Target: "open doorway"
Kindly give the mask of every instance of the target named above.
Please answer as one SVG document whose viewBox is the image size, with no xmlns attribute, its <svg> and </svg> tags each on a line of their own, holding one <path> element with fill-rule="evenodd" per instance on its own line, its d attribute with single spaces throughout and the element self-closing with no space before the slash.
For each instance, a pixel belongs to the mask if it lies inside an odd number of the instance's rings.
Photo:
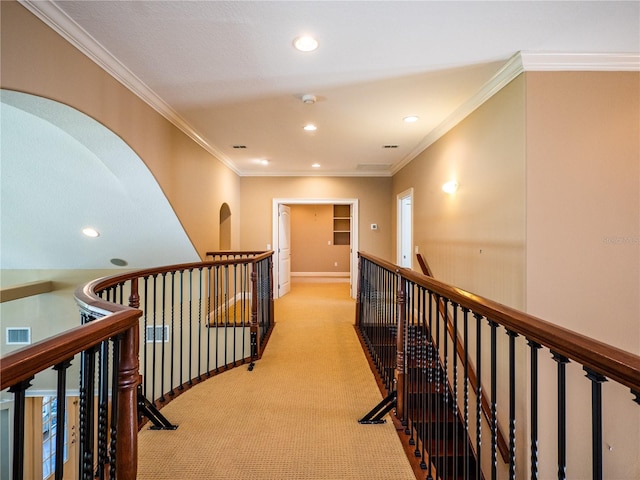
<svg viewBox="0 0 640 480">
<path fill-rule="evenodd" d="M 413 217 L 413 187 L 397 195 L 397 223 L 398 227 L 397 236 L 397 264 L 402 267 L 408 268 L 412 268 L 412 261 L 413 237 L 412 233 Z"/>
<path fill-rule="evenodd" d="M 358 237 L 358 199 L 346 199 L 342 198 L 322 199 L 278 198 L 273 200 L 273 226 L 272 230 L 273 238 L 274 264 L 273 270 L 274 282 L 274 298 L 277 298 L 285 293 L 279 292 L 278 285 L 286 285 L 288 280 L 286 269 L 280 269 L 281 256 L 287 255 L 286 251 L 282 253 L 281 236 L 281 224 L 279 212 L 281 206 L 302 205 L 342 205 L 348 208 L 349 270 L 349 278 L 351 290 L 351 296 L 355 298 L 357 291 L 357 265 Z M 286 258 L 282 258 L 286 265 Z"/>
<path fill-rule="evenodd" d="M 223 203 L 220 208 L 219 217 L 219 250 L 231 250 L 231 211 L 229 206 L 227 203 Z"/>
</svg>

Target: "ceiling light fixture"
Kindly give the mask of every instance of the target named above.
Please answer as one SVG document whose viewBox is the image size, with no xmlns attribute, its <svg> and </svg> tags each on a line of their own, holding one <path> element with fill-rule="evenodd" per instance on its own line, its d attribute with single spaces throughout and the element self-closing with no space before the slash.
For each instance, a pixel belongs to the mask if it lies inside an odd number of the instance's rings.
<svg viewBox="0 0 640 480">
<path fill-rule="evenodd" d="M 318 41 L 310 35 L 302 35 L 293 40 L 293 44 L 296 49 L 303 52 L 310 52 L 316 50 L 318 47 Z"/>
<path fill-rule="evenodd" d="M 268 165 L 269 163 L 269 161 L 265 159 L 261 159 L 263 160 L 259 160 L 259 163 L 262 165 Z"/>
<path fill-rule="evenodd" d="M 403 120 L 406 123 L 413 123 L 418 121 L 420 117 L 416 116 L 406 116 L 408 117 L 404 117 Z"/>
<path fill-rule="evenodd" d="M 316 103 L 316 96 L 312 94 L 306 94 L 302 96 L 301 99 L 305 104 L 312 104 Z"/>
<path fill-rule="evenodd" d="M 82 233 L 86 236 L 92 238 L 94 238 L 99 237 L 100 233 L 98 231 L 91 227 L 85 227 L 87 228 L 83 228 Z"/>
<path fill-rule="evenodd" d="M 308 124 L 303 127 L 305 131 L 316 131 L 317 129 L 318 128 L 314 125 L 312 124 Z"/>
<path fill-rule="evenodd" d="M 321 165 L 319 163 L 315 163 L 311 165 L 313 169 L 314 168 L 320 168 Z"/>
<path fill-rule="evenodd" d="M 448 194 L 452 194 L 456 192 L 457 191 L 459 187 L 458 183 L 454 180 L 451 180 L 443 185 L 442 188 L 443 191 Z"/>
</svg>

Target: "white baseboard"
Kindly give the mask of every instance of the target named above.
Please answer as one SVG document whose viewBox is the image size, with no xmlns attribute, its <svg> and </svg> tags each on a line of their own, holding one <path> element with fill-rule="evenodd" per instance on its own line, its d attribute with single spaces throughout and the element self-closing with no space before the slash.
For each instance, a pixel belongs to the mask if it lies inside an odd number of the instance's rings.
<svg viewBox="0 0 640 480">
<path fill-rule="evenodd" d="M 289 274 L 293 277 L 349 277 L 351 273 L 347 272 L 292 272 Z"/>
</svg>

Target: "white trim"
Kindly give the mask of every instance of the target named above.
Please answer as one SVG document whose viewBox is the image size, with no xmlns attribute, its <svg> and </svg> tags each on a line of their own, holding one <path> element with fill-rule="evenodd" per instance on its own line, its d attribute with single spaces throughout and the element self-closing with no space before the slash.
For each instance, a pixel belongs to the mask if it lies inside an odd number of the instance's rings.
<svg viewBox="0 0 640 480">
<path fill-rule="evenodd" d="M 413 229 L 414 220 L 413 222 L 414 208 L 414 196 L 413 187 L 410 188 L 398 194 L 397 195 L 397 211 L 396 224 L 397 228 L 396 233 L 397 233 L 396 242 L 397 249 L 396 264 L 401 266 L 402 244 L 401 246 L 402 232 L 402 225 L 401 221 L 402 213 L 402 199 L 409 197 L 411 202 L 411 249 L 413 250 L 414 246 Z M 413 264 L 413 252 L 410 252 L 411 258 L 411 267 Z"/>
<path fill-rule="evenodd" d="M 640 71 L 640 54 L 636 53 L 575 53 L 531 52 L 524 51 L 519 54 L 524 71 Z"/>
<path fill-rule="evenodd" d="M 337 277 L 346 278 L 350 277 L 350 272 L 291 272 L 291 277 Z"/>
<path fill-rule="evenodd" d="M 201 137 L 191 125 L 160 97 L 95 39 L 64 12 L 53 1 L 18 0 L 22 5 L 105 71 L 193 140 L 237 174 L 241 176 L 241 173 L 229 158 Z"/>
<path fill-rule="evenodd" d="M 464 119 L 524 71 L 519 53 L 510 58 L 504 66 L 486 83 L 481 88 L 476 94 L 471 97 L 447 117 L 422 140 L 414 149 L 392 168 L 391 175 L 395 174 L 414 159 L 421 153 L 447 133 L 457 125 Z"/>
<path fill-rule="evenodd" d="M 294 205 L 298 204 L 313 205 L 330 204 L 328 205 L 341 204 L 349 204 L 351 207 L 351 228 L 350 261 L 350 271 L 351 295 L 356 299 L 357 291 L 358 259 L 357 253 L 359 248 L 359 200 L 356 198 L 324 198 L 320 199 L 316 198 L 274 198 L 272 202 L 272 249 L 274 252 L 273 273 L 274 289 L 274 299 L 278 298 L 278 290 L 276 286 L 279 279 L 278 264 L 278 249 L 279 245 L 278 234 L 278 217 L 279 205 Z"/>
</svg>

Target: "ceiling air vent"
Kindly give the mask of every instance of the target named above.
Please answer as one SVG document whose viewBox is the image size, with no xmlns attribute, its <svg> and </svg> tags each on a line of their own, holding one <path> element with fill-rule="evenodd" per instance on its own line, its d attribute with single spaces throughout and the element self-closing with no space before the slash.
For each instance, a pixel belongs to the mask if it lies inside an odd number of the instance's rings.
<svg viewBox="0 0 640 480">
<path fill-rule="evenodd" d="M 392 144 L 386 144 L 381 148 L 388 149 L 395 149 L 399 147 L 398 145 Z"/>
<path fill-rule="evenodd" d="M 24 327 L 20 328 L 6 328 L 6 345 L 26 345 L 31 344 L 31 332 L 29 327 Z"/>
<path fill-rule="evenodd" d="M 356 169 L 358 170 L 371 171 L 387 171 L 391 168 L 391 164 L 366 164 L 362 163 L 357 165 Z"/>
<path fill-rule="evenodd" d="M 245 145 L 233 145 L 233 148 L 236 149 L 245 149 L 248 147 Z"/>
</svg>

